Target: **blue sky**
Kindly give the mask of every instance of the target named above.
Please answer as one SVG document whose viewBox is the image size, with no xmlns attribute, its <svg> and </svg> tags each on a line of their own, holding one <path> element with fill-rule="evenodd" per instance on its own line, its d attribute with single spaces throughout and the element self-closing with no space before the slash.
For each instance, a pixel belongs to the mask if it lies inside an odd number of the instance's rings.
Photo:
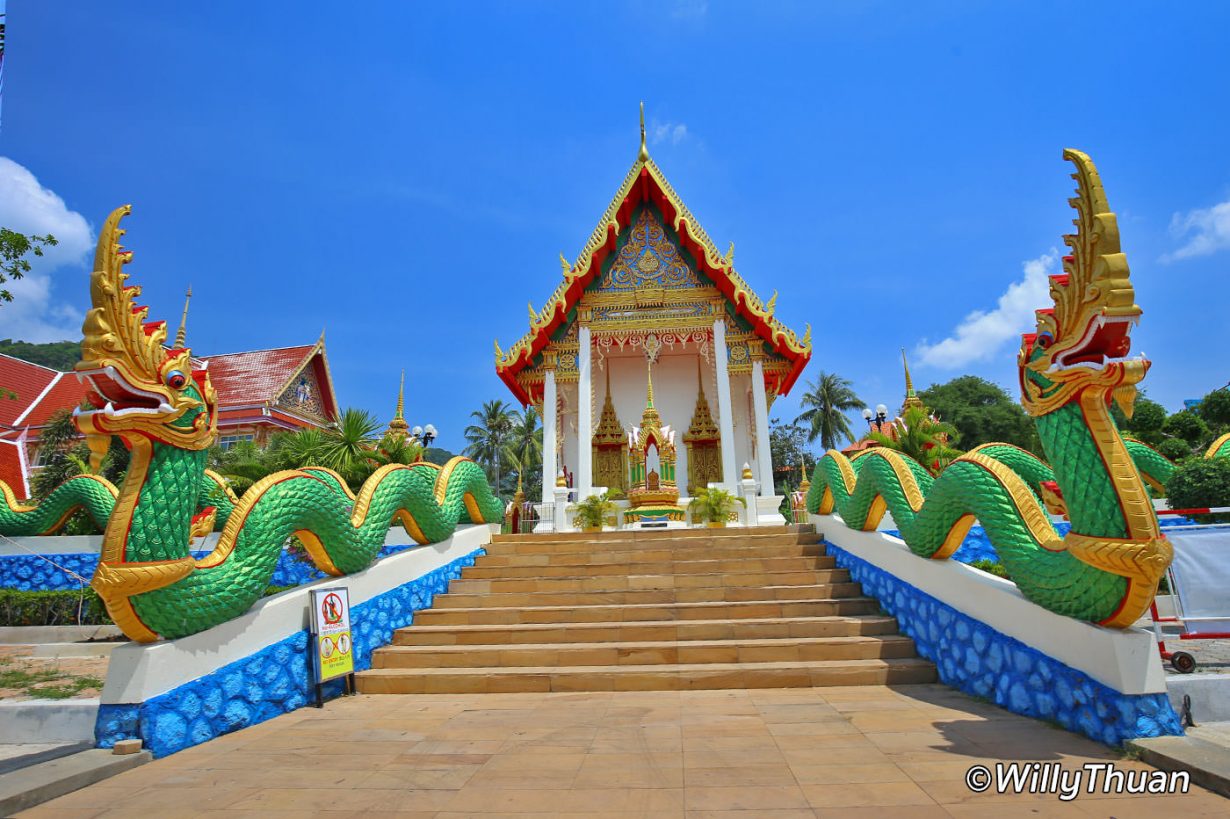
<svg viewBox="0 0 1230 819">
<path fill-rule="evenodd" d="M 406 367 L 408 420 L 438 425 L 443 446 L 459 448 L 467 414 L 487 398 L 509 398 L 492 367 L 492 337 L 506 347 L 526 330 L 526 301 L 540 306 L 558 282 L 560 251 L 573 260 L 636 155 L 638 101 L 645 99 L 653 156 L 720 248 L 734 240 L 739 273 L 765 297 L 779 289 L 777 316 L 795 329 L 813 324 L 815 353 L 804 379 L 824 369 L 850 377 L 867 403 L 901 401 L 899 347 L 910 349 L 918 387 L 972 371 L 1015 390 L 1014 348 L 1071 219 L 1065 146 L 1082 148 L 1097 161 L 1122 233 L 1144 317 L 1134 344 L 1154 361 L 1146 391 L 1172 409 L 1228 381 L 1230 237 L 1230 53 L 1224 46 L 1230 6 L 1210 3 L 1164 9 L 1141 3 L 668 2 L 415 4 L 10 2 L 0 160 L 0 222 L 16 228 L 54 228 L 66 240 L 0 313 L 0 336 L 69 337 L 86 305 L 87 255 L 98 225 L 113 206 L 130 201 L 131 270 L 157 317 L 177 321 L 186 285 L 194 287 L 188 342 L 201 354 L 311 342 L 324 326 L 339 400 L 389 416 L 402 367 Z M 774 416 L 793 416 L 797 390 L 774 406 Z"/>
</svg>

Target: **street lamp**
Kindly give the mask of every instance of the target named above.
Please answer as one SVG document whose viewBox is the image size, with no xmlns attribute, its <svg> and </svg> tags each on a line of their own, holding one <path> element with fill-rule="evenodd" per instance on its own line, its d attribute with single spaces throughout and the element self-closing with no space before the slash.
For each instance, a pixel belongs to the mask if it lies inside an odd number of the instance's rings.
<svg viewBox="0 0 1230 819">
<path fill-rule="evenodd" d="M 414 426 L 411 430 L 411 442 L 420 445 L 424 450 L 430 446 L 437 436 L 437 429 L 430 423 L 424 426 Z"/>
<path fill-rule="evenodd" d="M 864 409 L 862 414 L 864 419 L 868 422 L 870 428 L 874 431 L 882 431 L 882 428 L 887 418 L 888 408 L 883 404 L 878 404 L 875 409 L 875 414 L 873 415 L 872 410 L 868 408 Z"/>
</svg>

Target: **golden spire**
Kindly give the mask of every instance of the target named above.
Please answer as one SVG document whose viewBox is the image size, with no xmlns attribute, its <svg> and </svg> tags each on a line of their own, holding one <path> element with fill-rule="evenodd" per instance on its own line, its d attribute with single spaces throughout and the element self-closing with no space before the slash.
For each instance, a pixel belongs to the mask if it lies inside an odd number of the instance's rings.
<svg viewBox="0 0 1230 819">
<path fill-rule="evenodd" d="M 698 395 L 699 399 L 703 400 L 705 395 L 703 388 L 703 381 L 701 367 L 701 359 L 699 354 L 696 359 L 697 363 L 698 391 Z"/>
<path fill-rule="evenodd" d="M 404 418 L 404 368 L 401 373 L 401 378 L 395 414 L 386 431 L 386 436 L 395 436 L 406 437 L 408 433 L 408 425 Z"/>
<path fill-rule="evenodd" d="M 903 363 L 906 393 L 903 405 L 903 415 L 905 409 L 915 406 L 923 406 L 923 402 L 916 395 L 908 366 L 908 362 L 905 349 L 901 347 L 901 352 Z"/>
<path fill-rule="evenodd" d="M 654 408 L 653 398 L 652 371 L 652 362 L 648 362 L 647 365 L 648 380 L 647 391 L 647 408 Z"/>
<path fill-rule="evenodd" d="M 807 492 L 810 487 L 810 482 L 807 476 L 805 466 L 805 462 L 801 460 L 800 465 L 801 481 L 799 487 L 801 492 Z"/>
<path fill-rule="evenodd" d="M 644 115 L 644 104 L 642 100 L 640 104 L 640 146 L 638 156 L 638 161 L 643 162 L 648 162 L 649 158 L 646 143 L 646 133 Z"/>
<path fill-rule="evenodd" d="M 180 325 L 177 332 L 175 340 L 175 349 L 183 349 L 186 342 L 186 324 L 188 313 L 190 300 L 192 296 L 192 290 L 190 284 L 186 292 L 185 302 Z"/>
</svg>

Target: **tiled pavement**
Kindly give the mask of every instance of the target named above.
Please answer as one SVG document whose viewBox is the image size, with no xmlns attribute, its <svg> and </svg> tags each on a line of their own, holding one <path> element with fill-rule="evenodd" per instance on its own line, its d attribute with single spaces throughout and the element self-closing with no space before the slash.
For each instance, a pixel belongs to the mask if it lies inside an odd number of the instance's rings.
<svg viewBox="0 0 1230 819">
<path fill-rule="evenodd" d="M 1020 760 L 1054 761 L 1073 769 L 1088 761 L 1113 761 L 1120 770 L 1148 768 L 1090 741 L 934 685 L 907 686 L 652 692 L 365 696 L 331 702 L 323 711 L 304 709 L 133 770 L 24 813 L 22 817 L 333 816 L 450 818 L 468 816 L 754 817 L 967 816 L 1193 817 L 1230 815 L 1230 802 L 1193 786 L 1189 795 L 1104 797 L 1085 794 L 1067 804 L 1050 795 L 975 795 L 964 784 L 965 771 L 973 764 Z"/>
</svg>

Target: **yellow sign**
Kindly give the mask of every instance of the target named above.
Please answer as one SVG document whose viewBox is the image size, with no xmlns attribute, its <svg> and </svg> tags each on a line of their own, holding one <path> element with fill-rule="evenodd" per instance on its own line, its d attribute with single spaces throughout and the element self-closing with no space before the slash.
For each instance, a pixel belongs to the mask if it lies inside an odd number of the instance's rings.
<svg viewBox="0 0 1230 819">
<path fill-rule="evenodd" d="M 354 673 L 353 640 L 350 627 L 348 592 L 344 587 L 317 589 L 311 592 L 312 608 L 312 628 L 316 641 L 316 659 L 317 681 L 321 682 Z"/>
</svg>

